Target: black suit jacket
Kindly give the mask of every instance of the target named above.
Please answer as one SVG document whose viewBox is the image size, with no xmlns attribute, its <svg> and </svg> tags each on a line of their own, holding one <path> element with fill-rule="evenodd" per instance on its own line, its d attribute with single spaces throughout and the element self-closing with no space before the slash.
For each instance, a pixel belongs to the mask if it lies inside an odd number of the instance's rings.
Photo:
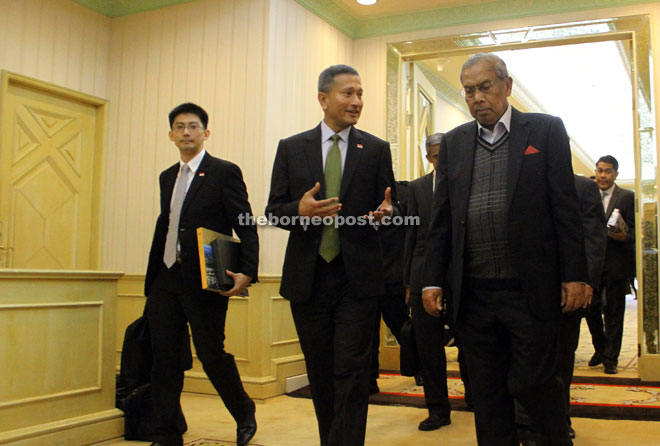
<svg viewBox="0 0 660 446">
<path fill-rule="evenodd" d="M 419 225 L 409 225 L 406 234 L 404 261 L 404 285 L 410 288 L 412 293 L 422 293 L 423 277 L 422 279 L 426 241 L 431 214 L 433 198 L 433 172 L 432 172 L 409 183 L 407 216 L 419 216 Z"/>
<path fill-rule="evenodd" d="M 629 228 L 625 242 L 620 242 L 609 237 L 607 241 L 607 250 L 604 271 L 608 273 L 609 277 L 616 279 L 628 279 L 634 277 L 635 273 L 634 268 L 635 263 L 634 254 L 635 241 L 634 240 L 635 223 L 634 204 L 634 192 L 621 188 L 615 185 L 607 209 L 605 217 L 609 220 L 612 213 L 615 208 L 619 209 L 621 214 Z"/>
<path fill-rule="evenodd" d="M 320 182 L 321 188 L 315 199 L 325 199 L 321 141 L 321 124 L 315 128 L 280 141 L 275 158 L 266 215 L 279 218 L 278 226 L 290 231 L 284 262 L 280 292 L 283 297 L 293 302 L 305 302 L 311 297 L 315 269 L 323 226 L 313 225 L 303 228 L 299 220 L 293 221 L 293 217 L 298 218 L 298 204 L 304 193 Z M 339 215 L 345 217 L 360 217 L 376 210 L 383 200 L 385 189 L 391 186 L 393 204 L 396 200 L 395 187 L 389 143 L 353 127 L 350 132 L 339 197 L 342 208 Z M 342 256 L 352 293 L 360 297 L 367 297 L 383 294 L 383 260 L 379 236 L 371 225 L 353 225 L 339 227 Z M 291 220 L 282 222 L 282 217 Z"/>
<path fill-rule="evenodd" d="M 181 252 L 181 269 L 187 286 L 197 292 L 202 292 L 196 229 L 202 227 L 231 236 L 233 228 L 241 242 L 240 272 L 250 276 L 254 282 L 257 278 L 259 242 L 255 224 L 239 224 L 239 215 L 252 216 L 246 188 L 240 168 L 235 164 L 212 156 L 206 153 L 202 160 L 185 197 L 181 212 L 179 227 L 179 240 Z M 145 295 L 149 295 L 150 288 L 163 265 L 163 257 L 169 221 L 170 203 L 180 164 L 177 163 L 161 173 L 159 180 L 161 194 L 161 212 L 157 220 L 150 253 L 145 283 Z"/>
<path fill-rule="evenodd" d="M 572 168 L 568 136 L 561 119 L 544 114 L 522 113 L 513 108 L 510 128 L 507 185 L 507 221 L 509 241 L 513 256 L 513 262 L 529 302 L 530 309 L 536 317 L 546 320 L 560 317 L 561 282 L 587 281 L 587 272 L 583 234 Z M 463 263 L 466 235 L 466 223 L 478 124 L 473 121 L 462 125 L 445 134 L 440 146 L 436 189 L 425 257 L 424 286 L 438 286 L 451 288 L 453 318 L 459 313 L 463 279 Z"/>
<path fill-rule="evenodd" d="M 588 270 L 588 283 L 594 290 L 598 289 L 605 260 L 605 256 L 607 241 L 607 233 L 605 227 L 606 221 L 599 189 L 594 180 L 581 176 L 575 175 L 575 185 L 580 206 L 580 212 L 584 231 L 585 243 L 585 248 Z"/>
</svg>

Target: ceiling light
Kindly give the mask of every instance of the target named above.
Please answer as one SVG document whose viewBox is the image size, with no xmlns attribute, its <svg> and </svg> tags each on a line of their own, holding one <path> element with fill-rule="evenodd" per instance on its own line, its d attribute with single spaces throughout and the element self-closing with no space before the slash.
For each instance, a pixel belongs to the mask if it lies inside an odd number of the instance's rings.
<svg viewBox="0 0 660 446">
<path fill-rule="evenodd" d="M 362 5 L 372 5 L 376 3 L 378 1 L 376 0 L 357 0 L 357 4 L 358 3 Z"/>
</svg>

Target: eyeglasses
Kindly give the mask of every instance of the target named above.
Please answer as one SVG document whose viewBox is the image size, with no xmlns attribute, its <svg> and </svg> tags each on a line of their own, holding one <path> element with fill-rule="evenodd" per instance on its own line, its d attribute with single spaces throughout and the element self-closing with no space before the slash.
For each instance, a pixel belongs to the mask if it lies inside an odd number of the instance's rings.
<svg viewBox="0 0 660 446">
<path fill-rule="evenodd" d="M 173 125 L 172 130 L 179 133 L 183 133 L 186 128 L 192 133 L 196 132 L 198 130 L 204 130 L 204 127 L 198 122 L 192 122 L 188 124 L 181 123 L 177 123 Z"/>
<path fill-rule="evenodd" d="M 475 97 L 476 90 L 479 90 L 482 94 L 486 95 L 490 93 L 495 84 L 492 80 L 486 80 L 480 84 L 475 87 L 473 86 L 465 86 L 461 91 L 462 96 L 466 99 L 471 99 Z"/>
</svg>

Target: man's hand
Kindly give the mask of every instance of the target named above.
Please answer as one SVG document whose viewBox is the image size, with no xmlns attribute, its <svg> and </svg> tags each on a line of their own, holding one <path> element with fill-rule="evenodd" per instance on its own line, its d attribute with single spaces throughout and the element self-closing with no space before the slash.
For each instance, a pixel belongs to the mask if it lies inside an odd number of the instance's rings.
<svg viewBox="0 0 660 446">
<path fill-rule="evenodd" d="M 301 216 L 317 217 L 336 216 L 341 209 L 341 205 L 338 201 L 338 197 L 333 197 L 322 200 L 317 200 L 313 197 L 320 190 L 320 183 L 317 181 L 313 188 L 307 191 L 299 201 L 298 214 Z"/>
<path fill-rule="evenodd" d="M 384 199 L 378 209 L 379 210 L 371 211 L 369 212 L 369 216 L 373 221 L 378 222 L 385 216 L 391 216 L 392 214 L 391 187 L 387 187 L 384 195 Z"/>
<path fill-rule="evenodd" d="M 585 287 L 585 303 L 582 308 L 587 308 L 587 306 L 591 304 L 593 297 L 594 290 L 590 285 L 586 284 Z"/>
<path fill-rule="evenodd" d="M 612 231 L 608 228 L 607 231 L 608 237 L 609 237 L 620 242 L 624 242 L 626 241 L 627 233 L 626 231 L 622 230 L 616 232 Z"/>
<path fill-rule="evenodd" d="M 562 288 L 562 300 L 561 298 L 562 313 L 571 312 L 579 308 L 584 307 L 586 301 L 585 290 L 585 284 L 578 282 L 562 282 L 561 286 Z"/>
<path fill-rule="evenodd" d="M 440 316 L 440 312 L 442 311 L 443 305 L 442 306 L 443 293 L 441 288 L 431 288 L 423 291 L 422 296 L 423 305 L 426 312 L 430 315 L 436 317 Z"/>
<path fill-rule="evenodd" d="M 410 300 L 411 296 L 410 287 L 405 287 L 405 303 L 406 305 L 410 305 Z"/>
<path fill-rule="evenodd" d="M 252 279 L 251 277 L 241 273 L 234 273 L 229 270 L 225 270 L 225 273 L 233 279 L 234 283 L 234 287 L 227 291 L 220 291 L 220 295 L 221 294 L 228 297 L 233 296 L 240 295 L 249 285 Z"/>
</svg>

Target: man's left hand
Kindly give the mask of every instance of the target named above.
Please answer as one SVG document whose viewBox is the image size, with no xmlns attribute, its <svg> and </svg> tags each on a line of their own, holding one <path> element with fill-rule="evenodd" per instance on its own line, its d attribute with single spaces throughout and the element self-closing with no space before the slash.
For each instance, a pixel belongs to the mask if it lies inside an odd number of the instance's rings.
<svg viewBox="0 0 660 446">
<path fill-rule="evenodd" d="M 620 242 L 626 242 L 627 232 L 622 230 L 617 232 L 611 231 L 608 227 L 607 231 L 608 237 L 609 237 Z"/>
<path fill-rule="evenodd" d="M 220 295 L 221 294 L 228 297 L 233 296 L 240 295 L 249 285 L 252 279 L 251 277 L 241 273 L 234 273 L 226 269 L 225 273 L 233 279 L 234 283 L 234 287 L 227 291 L 220 291 Z"/>
<path fill-rule="evenodd" d="M 384 199 L 378 209 L 374 211 L 369 211 L 369 217 L 373 219 L 373 221 L 378 222 L 385 216 L 391 216 L 392 214 L 391 187 L 387 187 L 385 191 Z"/>
<path fill-rule="evenodd" d="M 562 313 L 571 312 L 583 307 L 586 301 L 585 284 L 581 282 L 562 282 L 561 286 L 562 290 L 562 300 L 561 298 Z"/>
</svg>

